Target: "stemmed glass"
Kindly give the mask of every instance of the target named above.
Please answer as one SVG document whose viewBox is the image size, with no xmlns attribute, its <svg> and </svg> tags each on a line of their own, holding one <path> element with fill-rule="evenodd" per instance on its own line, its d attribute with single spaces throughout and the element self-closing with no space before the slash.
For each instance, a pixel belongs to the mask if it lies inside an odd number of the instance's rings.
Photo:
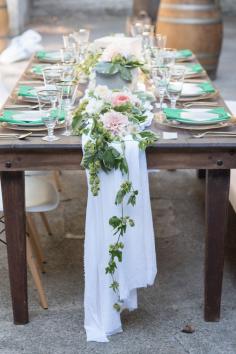
<svg viewBox="0 0 236 354">
<path fill-rule="evenodd" d="M 59 90 L 43 89 L 45 90 L 41 90 L 37 91 L 37 95 L 39 104 L 39 109 L 42 115 L 42 120 L 47 128 L 48 132 L 47 136 L 46 136 L 41 139 L 49 142 L 52 142 L 58 140 L 59 138 L 54 135 L 54 129 L 58 120 L 58 113 L 57 108 L 59 100 Z"/>
<path fill-rule="evenodd" d="M 141 37 L 143 33 L 143 28 L 144 30 L 143 23 L 141 22 L 135 22 L 132 26 L 131 30 L 133 38 L 134 37 Z"/>
<path fill-rule="evenodd" d="M 184 79 L 185 72 L 185 68 L 182 66 L 174 66 L 170 71 L 170 77 L 167 88 L 167 94 L 171 102 L 171 108 L 175 109 L 176 107 L 176 103 L 180 96 L 182 91 Z"/>
<path fill-rule="evenodd" d="M 58 65 L 50 65 L 52 66 L 43 68 L 43 73 L 44 83 L 46 87 L 50 88 L 51 85 L 55 85 L 58 81 L 61 81 L 61 78 L 63 74 L 63 67 Z"/>
<path fill-rule="evenodd" d="M 71 134 L 72 115 L 72 111 L 73 105 L 75 101 L 77 93 L 77 87 L 78 87 L 77 83 L 69 82 L 61 82 L 56 84 L 56 86 L 60 93 L 60 107 L 65 113 L 65 131 L 61 135 L 70 136 Z"/>
<path fill-rule="evenodd" d="M 63 64 L 72 64 L 76 63 L 76 59 L 77 55 L 76 52 L 76 48 L 74 44 L 72 46 L 67 48 L 63 48 L 60 50 L 61 56 L 61 60 Z"/>
<path fill-rule="evenodd" d="M 168 36 L 157 33 L 155 36 L 155 46 L 160 50 L 164 50 L 165 46 L 166 48 L 167 37 Z"/>
<path fill-rule="evenodd" d="M 167 88 L 169 77 L 169 68 L 164 66 L 158 66 L 160 67 L 152 68 L 152 75 L 155 88 L 156 96 L 160 97 L 159 98 L 160 104 L 160 113 L 162 113 L 163 105 L 163 103 Z"/>
</svg>

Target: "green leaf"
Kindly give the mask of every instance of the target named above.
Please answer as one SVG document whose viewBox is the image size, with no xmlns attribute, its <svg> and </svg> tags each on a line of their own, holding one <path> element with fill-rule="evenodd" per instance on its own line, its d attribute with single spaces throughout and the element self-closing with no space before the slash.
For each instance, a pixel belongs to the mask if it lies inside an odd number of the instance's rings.
<svg viewBox="0 0 236 354">
<path fill-rule="evenodd" d="M 132 80 L 132 76 L 131 69 L 128 68 L 124 66 L 120 65 L 120 74 L 122 79 L 128 82 L 131 82 Z"/>
<path fill-rule="evenodd" d="M 119 65 L 114 63 L 106 62 L 99 62 L 95 67 L 97 73 L 107 75 L 114 75 L 119 72 Z"/>
</svg>

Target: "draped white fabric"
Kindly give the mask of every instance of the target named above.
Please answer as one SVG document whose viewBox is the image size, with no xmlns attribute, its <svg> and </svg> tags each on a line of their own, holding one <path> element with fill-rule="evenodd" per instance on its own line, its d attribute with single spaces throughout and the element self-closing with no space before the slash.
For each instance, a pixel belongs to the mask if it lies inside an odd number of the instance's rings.
<svg viewBox="0 0 236 354">
<path fill-rule="evenodd" d="M 86 220 L 85 245 L 84 266 L 85 264 L 85 294 L 84 298 L 85 318 L 85 328 L 88 341 L 108 342 L 107 336 L 123 331 L 120 318 L 120 313 L 113 308 L 113 304 L 117 301 L 117 296 L 110 287 L 112 277 L 104 272 L 109 260 L 109 245 L 116 241 L 116 237 L 113 235 L 112 228 L 109 224 L 109 218 L 115 215 L 121 217 L 121 207 L 114 204 L 115 196 L 122 182 L 127 179 L 122 175 L 120 171 L 113 171 L 108 174 L 100 172 L 101 189 L 98 196 L 94 197 L 89 190 L 88 197 Z M 120 297 L 123 301 L 123 307 L 132 310 L 137 308 L 137 288 L 144 287 L 153 284 L 157 272 L 155 247 L 153 226 L 149 192 L 148 176 L 145 153 L 140 151 L 137 142 L 130 140 L 125 142 L 125 153 L 129 168 L 129 177 L 133 184 L 134 188 L 139 191 L 136 204 L 133 208 L 131 205 L 124 207 L 124 215 L 130 216 L 135 222 L 135 227 L 128 227 L 127 231 L 122 240 L 125 246 L 123 252 L 123 258 L 122 263 L 119 263 L 115 276 L 120 285 Z M 83 146 L 87 138 L 83 136 Z M 119 144 L 116 143 L 116 148 L 119 149 Z"/>
</svg>

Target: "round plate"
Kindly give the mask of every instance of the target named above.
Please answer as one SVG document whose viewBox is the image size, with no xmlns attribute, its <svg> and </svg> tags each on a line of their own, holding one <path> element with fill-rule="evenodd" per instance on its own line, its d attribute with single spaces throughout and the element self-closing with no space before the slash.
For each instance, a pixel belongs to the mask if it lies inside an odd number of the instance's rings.
<svg viewBox="0 0 236 354">
<path fill-rule="evenodd" d="M 26 126 L 20 126 L 12 124 L 4 123 L 3 123 L 0 125 L 4 128 L 12 130 L 23 131 L 30 131 L 34 132 L 41 131 L 47 131 L 47 128 L 44 126 L 31 126 L 27 128 Z M 60 129 L 65 127 L 64 121 L 63 123 L 56 126 L 55 129 Z"/>
<path fill-rule="evenodd" d="M 217 129 L 234 126 L 236 123 L 234 119 L 230 119 L 226 122 L 220 122 L 216 124 L 212 125 L 191 125 L 183 123 L 176 124 L 166 120 L 161 121 L 161 119 L 158 119 L 158 114 L 155 114 L 155 120 L 157 123 L 162 125 L 165 126 L 178 129 L 189 130 L 199 130 L 203 131 L 206 130 Z"/>
</svg>

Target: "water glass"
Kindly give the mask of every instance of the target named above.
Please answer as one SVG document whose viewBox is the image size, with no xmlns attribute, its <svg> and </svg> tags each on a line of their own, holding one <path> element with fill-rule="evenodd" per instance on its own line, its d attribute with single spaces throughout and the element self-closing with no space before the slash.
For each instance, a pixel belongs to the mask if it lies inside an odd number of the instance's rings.
<svg viewBox="0 0 236 354">
<path fill-rule="evenodd" d="M 72 64 L 76 63 L 77 54 L 76 53 L 76 49 L 75 45 L 70 46 L 72 47 L 67 48 L 63 48 L 60 50 L 61 56 L 61 60 L 63 64 Z"/>
<path fill-rule="evenodd" d="M 152 69 L 152 76 L 155 88 L 156 96 L 160 97 L 159 98 L 160 106 L 160 111 L 162 114 L 163 103 L 167 88 L 169 77 L 169 69 L 168 67 L 160 66 L 162 67 L 157 67 Z"/>
<path fill-rule="evenodd" d="M 169 48 L 165 48 L 165 50 L 161 51 L 160 56 L 161 54 L 163 65 L 168 67 L 171 68 L 175 65 L 176 57 L 176 53 L 177 55 L 176 49 Z"/>
<path fill-rule="evenodd" d="M 61 81 L 61 78 L 63 74 L 63 70 L 62 66 L 56 65 L 50 65 L 52 66 L 43 68 L 43 73 L 44 83 L 46 87 L 51 85 L 55 85 L 57 82 Z"/>
<path fill-rule="evenodd" d="M 185 69 L 183 66 L 174 66 L 170 71 L 170 77 L 167 88 L 167 94 L 171 102 L 171 108 L 175 109 L 176 107 L 176 103 L 180 96 L 182 91 L 184 81 Z"/>
<path fill-rule="evenodd" d="M 136 22 L 134 23 L 133 24 L 131 30 L 132 36 L 135 37 L 141 37 L 143 33 L 143 23 L 141 22 Z"/>
<path fill-rule="evenodd" d="M 41 139 L 49 142 L 52 142 L 58 140 L 59 138 L 54 135 L 54 129 L 58 120 L 58 113 L 57 108 L 59 100 L 59 91 L 57 90 L 44 89 L 44 90 L 37 91 L 37 95 L 39 104 L 39 109 L 42 115 L 42 120 L 47 128 L 48 132 L 47 136 L 46 136 Z"/>
<path fill-rule="evenodd" d="M 70 82 L 62 82 L 57 84 L 57 89 L 59 90 L 60 94 L 60 109 L 64 111 L 65 113 L 65 130 L 62 135 L 69 136 L 71 135 L 72 114 L 73 105 L 77 96 L 77 90 L 78 86 L 76 83 Z"/>
<path fill-rule="evenodd" d="M 166 46 L 167 40 L 167 36 L 165 35 L 160 34 L 156 34 L 155 37 L 155 45 L 158 49 L 163 50 L 164 50 L 164 49 Z"/>
</svg>

